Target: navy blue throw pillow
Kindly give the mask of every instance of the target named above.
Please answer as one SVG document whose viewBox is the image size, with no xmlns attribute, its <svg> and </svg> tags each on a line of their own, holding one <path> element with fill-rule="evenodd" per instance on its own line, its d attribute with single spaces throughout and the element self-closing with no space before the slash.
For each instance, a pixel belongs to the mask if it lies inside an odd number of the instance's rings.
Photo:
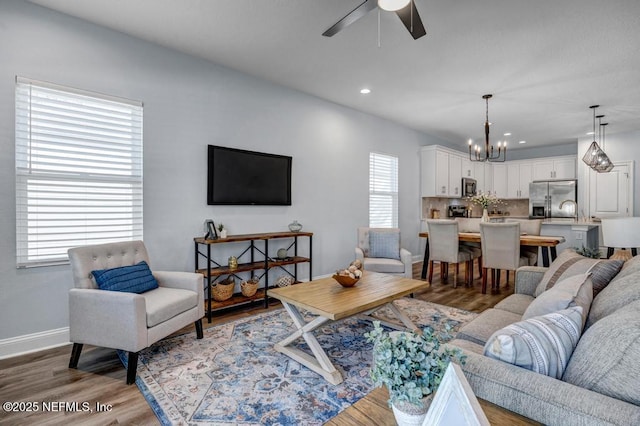
<svg viewBox="0 0 640 426">
<path fill-rule="evenodd" d="M 101 270 L 96 270 L 91 272 L 99 288 L 105 290 L 137 293 L 139 294 L 153 289 L 158 288 L 158 284 L 151 272 L 148 265 L 144 260 L 135 265 Z"/>
</svg>

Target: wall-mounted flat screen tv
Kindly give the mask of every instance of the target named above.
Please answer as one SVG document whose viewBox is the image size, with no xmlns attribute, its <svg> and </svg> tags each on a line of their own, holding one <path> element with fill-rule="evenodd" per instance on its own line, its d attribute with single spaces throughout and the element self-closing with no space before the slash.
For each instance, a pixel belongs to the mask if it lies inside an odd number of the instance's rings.
<svg viewBox="0 0 640 426">
<path fill-rule="evenodd" d="M 291 205 L 291 183 L 292 157 L 251 151 L 233 148 L 208 145 L 208 172 L 207 201 L 208 205 Z"/>
</svg>

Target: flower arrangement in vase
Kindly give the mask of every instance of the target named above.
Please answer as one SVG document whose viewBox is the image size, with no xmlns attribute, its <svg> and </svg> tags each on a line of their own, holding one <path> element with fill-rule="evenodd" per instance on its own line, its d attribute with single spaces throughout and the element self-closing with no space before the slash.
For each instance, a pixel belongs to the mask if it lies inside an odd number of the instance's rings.
<svg viewBox="0 0 640 426">
<path fill-rule="evenodd" d="M 374 329 L 366 334 L 367 342 L 374 342 L 373 359 L 370 375 L 375 387 L 385 385 L 389 392 L 389 404 L 393 409 L 398 424 L 420 424 L 428 409 L 427 401 L 432 398 L 442 379 L 449 363 L 454 360 L 463 365 L 466 357 L 459 349 L 442 348 L 441 341 L 451 340 L 450 327 L 445 327 L 445 332 L 436 334 L 429 326 L 423 330 L 421 334 L 417 332 L 388 332 L 380 326 L 380 322 L 374 320 Z M 404 421 L 404 417 L 413 417 L 408 422 Z"/>
<path fill-rule="evenodd" d="M 468 200 L 475 204 L 477 204 L 481 206 L 483 210 L 482 220 L 486 222 L 490 221 L 489 220 L 488 213 L 488 207 L 503 204 L 503 201 L 499 199 L 496 195 L 489 192 L 484 193 L 480 191 L 475 195 L 468 198 Z"/>
</svg>

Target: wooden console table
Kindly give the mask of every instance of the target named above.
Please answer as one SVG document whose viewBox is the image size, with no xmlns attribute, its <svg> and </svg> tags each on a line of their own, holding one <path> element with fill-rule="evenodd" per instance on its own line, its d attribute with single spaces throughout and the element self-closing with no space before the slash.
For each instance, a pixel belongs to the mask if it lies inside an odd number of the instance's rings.
<svg viewBox="0 0 640 426">
<path fill-rule="evenodd" d="M 347 408 L 332 419 L 325 423 L 325 426 L 353 426 L 362 425 L 395 426 L 396 424 L 392 409 L 387 405 L 388 395 L 388 390 L 384 387 L 375 388 L 375 389 L 351 406 Z M 541 425 L 539 423 L 507 410 L 494 404 L 484 400 L 478 399 L 481 406 L 491 425 L 519 426 L 532 425 Z"/>
<path fill-rule="evenodd" d="M 298 264 L 309 263 L 309 281 L 312 280 L 312 232 L 291 232 L 287 231 L 265 233 L 230 235 L 226 238 L 208 239 L 201 237 L 194 238 L 195 252 L 195 271 L 204 275 L 207 285 L 207 314 L 208 322 L 212 322 L 212 312 L 234 306 L 264 300 L 265 309 L 268 307 L 269 269 L 280 268 L 298 282 Z M 258 278 L 264 281 L 264 285 L 254 296 L 246 297 L 239 293 L 234 294 L 230 299 L 220 302 L 212 299 L 212 286 L 223 276 L 232 275 L 242 280 L 237 274 L 245 272 L 250 273 L 251 278 L 256 277 L 256 272 L 261 272 Z M 248 246 L 236 256 L 238 260 L 237 268 L 229 268 L 226 260 L 217 262 L 212 254 L 212 247 L 233 242 L 249 242 Z M 269 241 L 276 239 L 293 239 L 286 251 L 293 249 L 293 256 L 282 259 L 269 254 Z M 308 257 L 298 256 L 298 237 L 308 237 L 309 244 L 308 251 Z M 288 265 L 293 265 L 293 273 L 286 269 Z M 257 242 L 263 241 L 262 247 L 258 247 Z M 242 257 L 249 257 L 248 261 L 243 261 Z M 204 267 L 200 262 L 204 260 Z"/>
</svg>

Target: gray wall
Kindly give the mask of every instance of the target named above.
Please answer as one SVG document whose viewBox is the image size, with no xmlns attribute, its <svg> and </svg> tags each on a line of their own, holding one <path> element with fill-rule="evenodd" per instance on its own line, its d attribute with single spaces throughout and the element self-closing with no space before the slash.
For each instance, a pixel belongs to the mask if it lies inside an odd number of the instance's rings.
<svg viewBox="0 0 640 426">
<path fill-rule="evenodd" d="M 291 220 L 298 219 L 306 230 L 315 232 L 313 275 L 328 274 L 353 260 L 356 228 L 368 224 L 368 160 L 370 150 L 399 156 L 400 172 L 399 213 L 404 245 L 416 254 L 418 246 L 419 216 L 419 146 L 440 142 L 425 135 L 390 122 L 241 74 L 217 65 L 162 48 L 25 2 L 3 1 L 0 5 L 0 138 L 0 340 L 67 327 L 68 323 L 67 293 L 72 284 L 69 266 L 48 267 L 17 270 L 15 264 L 14 89 L 16 75 L 144 101 L 144 235 L 154 269 L 187 270 L 193 269 L 193 237 L 201 235 L 203 220 L 210 218 L 227 225 L 231 234 L 286 230 Z M 206 205 L 206 155 L 207 143 L 289 155 L 293 156 L 293 204 L 289 207 L 215 207 Z"/>
<path fill-rule="evenodd" d="M 568 155 L 576 155 L 577 147 L 577 140 L 576 142 L 567 144 L 548 146 L 529 148 L 521 148 L 513 149 L 508 151 L 508 160 L 519 160 L 539 158 Z"/>
</svg>

